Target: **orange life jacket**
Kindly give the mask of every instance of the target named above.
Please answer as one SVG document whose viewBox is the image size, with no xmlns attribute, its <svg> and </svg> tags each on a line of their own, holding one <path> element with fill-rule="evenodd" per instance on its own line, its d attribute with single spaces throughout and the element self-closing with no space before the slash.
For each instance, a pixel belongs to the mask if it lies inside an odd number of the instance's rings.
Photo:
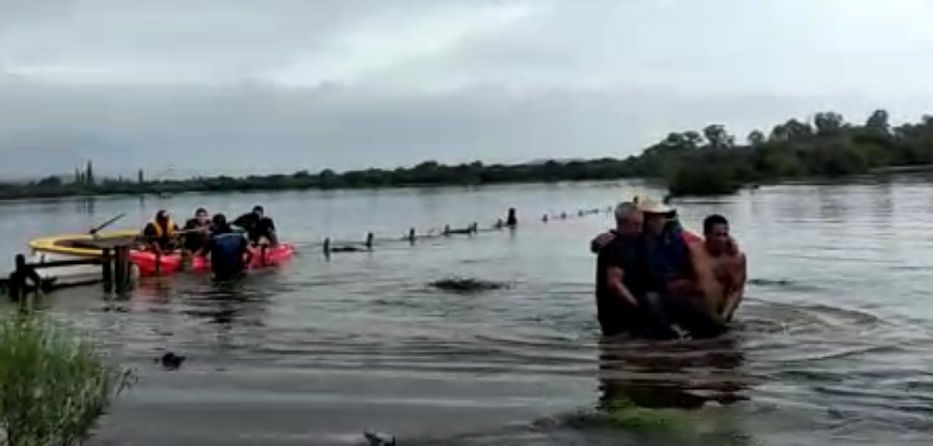
<svg viewBox="0 0 933 446">
<path fill-rule="evenodd" d="M 167 233 L 159 223 L 157 220 L 153 220 L 149 223 L 155 228 L 156 238 L 161 239 L 167 235 L 168 239 L 174 237 L 176 230 L 176 225 L 173 220 L 169 219 L 166 226 L 167 228 Z"/>
</svg>

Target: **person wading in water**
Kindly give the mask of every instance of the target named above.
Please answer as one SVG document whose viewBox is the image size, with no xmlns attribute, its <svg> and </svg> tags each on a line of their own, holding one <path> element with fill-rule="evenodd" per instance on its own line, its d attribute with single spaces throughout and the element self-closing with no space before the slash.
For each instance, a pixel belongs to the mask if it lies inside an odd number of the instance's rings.
<svg viewBox="0 0 933 446">
<path fill-rule="evenodd" d="M 644 239 L 642 232 L 643 215 L 633 203 L 622 203 L 616 208 L 615 215 L 617 227 L 613 232 L 615 237 L 600 249 L 597 257 L 596 290 L 596 299 L 598 318 L 604 336 L 611 336 L 627 333 L 633 336 L 655 338 L 673 338 L 678 336 L 662 313 L 655 300 L 651 299 L 651 295 L 657 295 L 647 269 Z"/>
</svg>

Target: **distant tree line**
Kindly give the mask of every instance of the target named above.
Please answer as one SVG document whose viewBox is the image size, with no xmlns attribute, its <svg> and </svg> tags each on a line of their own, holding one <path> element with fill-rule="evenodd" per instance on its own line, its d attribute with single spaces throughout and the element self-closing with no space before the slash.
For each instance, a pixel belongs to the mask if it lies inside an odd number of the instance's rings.
<svg viewBox="0 0 933 446">
<path fill-rule="evenodd" d="M 878 168 L 926 165 L 933 163 L 933 116 L 924 116 L 920 122 L 891 127 L 886 110 L 875 110 L 862 125 L 847 123 L 838 112 L 818 112 L 808 121 L 793 119 L 773 127 L 767 135 L 761 129 L 750 132 L 744 144 L 738 144 L 722 125 L 711 125 L 698 132 L 671 133 L 662 141 L 650 147 L 635 161 L 639 175 L 666 177 L 671 194 L 714 194 L 731 192 L 748 183 L 774 181 L 784 179 L 823 176 L 842 176 L 868 173 Z"/>
<path fill-rule="evenodd" d="M 933 116 L 924 116 L 921 122 L 891 127 L 887 111 L 877 110 L 861 125 L 847 123 L 840 114 L 833 112 L 816 113 L 810 121 L 791 120 L 775 126 L 767 133 L 754 129 L 741 144 L 723 125 L 710 125 L 699 131 L 673 132 L 638 155 L 623 159 L 605 158 L 582 161 L 554 161 L 506 165 L 476 162 L 453 165 L 427 161 L 408 168 L 352 170 L 340 173 L 327 169 L 314 173 L 304 170 L 291 174 L 257 175 L 237 178 L 226 176 L 192 178 L 184 180 L 145 180 L 141 169 L 135 181 L 120 179 L 95 179 L 91 163 L 70 182 L 54 176 L 23 184 L 0 183 L 0 198 L 52 197 L 76 195 L 137 194 L 171 193 L 191 191 L 246 191 L 300 189 L 372 188 L 595 180 L 605 180 L 632 177 L 652 177 L 666 180 L 671 193 L 675 195 L 732 193 L 745 184 L 815 176 L 840 176 L 866 173 L 877 168 L 933 164 Z"/>
</svg>

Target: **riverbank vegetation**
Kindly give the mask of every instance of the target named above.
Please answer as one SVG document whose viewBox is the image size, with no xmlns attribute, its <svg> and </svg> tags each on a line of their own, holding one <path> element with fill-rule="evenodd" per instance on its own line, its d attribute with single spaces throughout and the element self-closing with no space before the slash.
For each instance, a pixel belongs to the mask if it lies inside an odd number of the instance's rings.
<svg viewBox="0 0 933 446">
<path fill-rule="evenodd" d="M 36 314 L 9 315 L 0 324 L 0 431 L 3 437 L 0 444 L 13 446 L 30 445 L 75 445 L 83 443 L 89 436 L 99 417 L 108 410 L 111 398 L 129 384 L 131 376 L 128 371 L 108 363 L 91 344 L 76 337 L 70 332 Z"/>
<path fill-rule="evenodd" d="M 933 163 L 933 116 L 924 116 L 920 122 L 891 127 L 886 110 L 876 110 L 861 124 L 847 123 L 838 112 L 821 112 L 806 120 L 791 119 L 766 131 L 754 130 L 741 142 L 722 125 L 710 125 L 699 131 L 673 132 L 635 157 L 566 161 L 552 161 L 507 165 L 499 164 L 487 165 L 479 162 L 451 165 L 428 161 L 409 168 L 356 170 L 339 173 L 326 169 L 316 173 L 304 169 L 293 174 L 257 175 L 237 178 L 226 176 L 192 178 L 184 180 L 145 180 L 141 170 L 136 179 L 97 179 L 90 164 L 70 181 L 54 176 L 23 184 L 0 184 L 0 199 L 122 194 L 158 194 L 194 191 L 198 192 L 400 187 L 621 179 L 637 177 L 664 179 L 673 195 L 697 195 L 730 193 L 747 184 L 819 176 L 840 176 L 866 173 L 878 168 L 915 166 Z"/>
</svg>

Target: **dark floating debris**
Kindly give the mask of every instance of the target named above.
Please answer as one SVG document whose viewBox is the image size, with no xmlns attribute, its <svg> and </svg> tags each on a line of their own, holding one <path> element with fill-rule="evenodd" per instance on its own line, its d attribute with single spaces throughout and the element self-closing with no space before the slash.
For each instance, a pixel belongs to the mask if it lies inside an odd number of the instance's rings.
<svg viewBox="0 0 933 446">
<path fill-rule="evenodd" d="M 388 434 L 376 432 L 367 431 L 363 434 L 368 446 L 396 446 L 396 440 L 394 436 Z"/>
<path fill-rule="evenodd" d="M 365 241 L 361 245 L 350 243 L 351 244 L 333 245 L 330 238 L 326 238 L 323 245 L 323 250 L 326 256 L 332 253 L 363 252 L 372 251 L 374 243 L 374 234 L 370 232 L 367 233 Z"/>
<path fill-rule="evenodd" d="M 187 357 L 177 355 L 172 352 L 167 352 L 160 358 L 156 358 L 156 362 L 160 362 L 163 368 L 170 370 L 178 370 L 185 361 Z"/>
<path fill-rule="evenodd" d="M 787 286 L 792 285 L 792 281 L 785 279 L 766 279 L 761 278 L 757 279 L 752 279 L 748 280 L 749 285 L 764 286 Z"/>
<path fill-rule="evenodd" d="M 498 282 L 488 281 L 472 278 L 447 278 L 429 283 L 433 287 L 441 290 L 462 293 L 475 293 L 485 291 L 495 290 L 507 288 L 506 284 Z"/>
</svg>

